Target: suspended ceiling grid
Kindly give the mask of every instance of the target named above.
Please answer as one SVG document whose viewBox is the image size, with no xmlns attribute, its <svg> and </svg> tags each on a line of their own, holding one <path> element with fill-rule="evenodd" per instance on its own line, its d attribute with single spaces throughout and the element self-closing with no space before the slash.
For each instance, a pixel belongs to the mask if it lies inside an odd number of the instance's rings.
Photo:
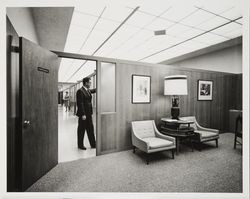
<svg viewBox="0 0 250 199">
<path fill-rule="evenodd" d="M 136 6 L 129 5 L 125 6 L 96 5 L 86 5 L 82 7 L 75 7 L 64 51 L 67 52 L 130 60 L 147 62 L 152 63 L 157 63 L 213 45 L 219 43 L 238 37 L 242 35 L 242 26 L 243 20 L 241 11 L 239 6 L 220 3 L 209 5 L 176 6 L 166 5 L 157 6 L 148 4 Z M 95 68 L 95 62 L 90 61 L 63 59 L 59 71 L 59 82 L 75 82 L 92 73 Z M 153 35 L 156 30 L 165 30 L 165 35 Z"/>
</svg>

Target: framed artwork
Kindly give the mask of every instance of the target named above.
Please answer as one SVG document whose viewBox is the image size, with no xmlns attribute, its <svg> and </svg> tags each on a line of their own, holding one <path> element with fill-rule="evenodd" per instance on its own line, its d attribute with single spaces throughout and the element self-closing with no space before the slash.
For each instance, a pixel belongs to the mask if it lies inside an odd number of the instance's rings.
<svg viewBox="0 0 250 199">
<path fill-rule="evenodd" d="M 150 103 L 151 101 L 151 78 L 150 76 L 138 75 L 132 75 L 132 103 Z"/>
<path fill-rule="evenodd" d="M 198 100 L 203 101 L 207 101 L 212 100 L 213 88 L 213 81 L 209 80 L 198 80 Z"/>
</svg>

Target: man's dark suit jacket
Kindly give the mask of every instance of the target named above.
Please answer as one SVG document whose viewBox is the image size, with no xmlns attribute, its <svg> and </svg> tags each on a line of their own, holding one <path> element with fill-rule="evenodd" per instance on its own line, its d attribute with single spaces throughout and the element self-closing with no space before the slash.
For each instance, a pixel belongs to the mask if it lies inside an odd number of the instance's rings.
<svg viewBox="0 0 250 199">
<path fill-rule="evenodd" d="M 96 89 L 91 89 L 88 91 L 92 92 L 90 93 L 83 87 L 79 89 L 76 94 L 77 106 L 77 111 L 76 115 L 79 117 L 82 117 L 84 115 L 87 117 L 92 115 L 93 114 L 92 101 L 92 96 L 91 93 L 94 93 L 96 92 Z"/>
</svg>

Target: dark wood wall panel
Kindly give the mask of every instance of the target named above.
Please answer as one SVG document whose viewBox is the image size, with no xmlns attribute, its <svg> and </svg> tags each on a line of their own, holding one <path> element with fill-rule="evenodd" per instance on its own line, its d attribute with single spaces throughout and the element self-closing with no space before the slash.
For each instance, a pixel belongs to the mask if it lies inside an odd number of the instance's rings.
<svg viewBox="0 0 250 199">
<path fill-rule="evenodd" d="M 142 120 L 146 120 L 150 119 L 155 120 L 156 124 L 159 124 L 162 117 L 170 117 L 171 101 L 171 96 L 163 96 L 164 86 L 164 77 L 170 75 L 187 75 L 188 81 L 188 96 L 180 96 L 180 104 L 181 116 L 195 115 L 199 123 L 204 126 L 218 129 L 222 132 L 228 130 L 229 126 L 229 119 L 228 115 L 229 109 L 236 107 L 242 107 L 241 97 L 241 82 L 242 80 L 241 75 L 237 75 L 215 72 L 210 72 L 198 70 L 182 69 L 176 69 L 166 66 L 145 66 L 128 63 L 122 62 L 117 64 L 117 87 L 117 96 L 116 105 L 117 109 L 116 120 L 116 136 L 117 144 L 114 149 L 116 151 L 131 149 L 131 121 Z M 151 104 L 131 104 L 131 92 L 132 84 L 131 79 L 133 74 L 143 75 L 147 75 L 151 76 Z M 199 79 L 208 80 L 213 80 L 213 101 L 197 101 L 197 83 Z"/>
<path fill-rule="evenodd" d="M 110 113 L 106 114 L 101 114 L 101 125 L 102 129 L 101 134 L 101 154 L 102 154 L 116 150 L 117 147 L 116 146 L 117 142 L 116 137 L 116 120 L 115 113 Z"/>
</svg>

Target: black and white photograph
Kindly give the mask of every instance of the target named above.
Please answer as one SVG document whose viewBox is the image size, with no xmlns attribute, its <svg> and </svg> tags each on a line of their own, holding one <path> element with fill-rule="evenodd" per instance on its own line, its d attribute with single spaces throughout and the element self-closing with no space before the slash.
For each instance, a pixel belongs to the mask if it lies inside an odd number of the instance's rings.
<svg viewBox="0 0 250 199">
<path fill-rule="evenodd" d="M 213 92 L 213 82 L 208 80 L 198 80 L 198 100 L 212 100 Z"/>
<path fill-rule="evenodd" d="M 249 23 L 249 2 L 245 0 L 189 0 L 185 1 L 151 0 L 71 0 L 31 1 L 3 0 L 0 7 L 2 40 L 0 56 L 1 66 L 0 77 L 1 101 L 1 143 L 3 198 L 7 199 L 22 198 L 76 199 L 85 198 L 202 198 L 230 198 L 249 199 Z"/>
<path fill-rule="evenodd" d="M 151 98 L 150 100 L 151 95 L 150 90 L 151 92 L 151 78 L 150 76 L 136 75 L 132 75 L 132 103 L 150 103 Z"/>
</svg>

